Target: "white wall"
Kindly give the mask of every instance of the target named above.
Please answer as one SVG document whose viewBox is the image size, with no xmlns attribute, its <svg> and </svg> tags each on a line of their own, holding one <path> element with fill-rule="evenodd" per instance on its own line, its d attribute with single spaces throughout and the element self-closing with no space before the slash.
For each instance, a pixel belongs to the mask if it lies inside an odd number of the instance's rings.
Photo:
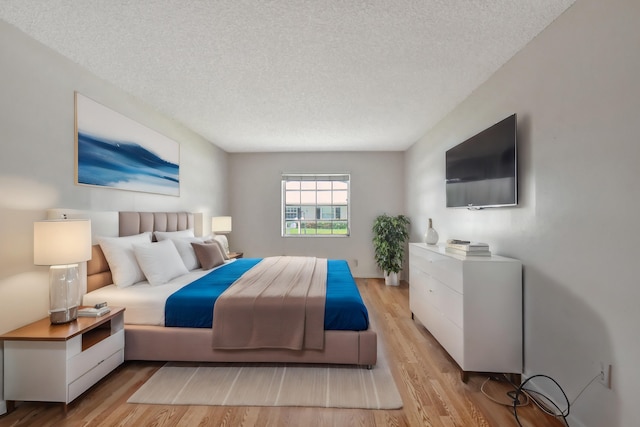
<svg viewBox="0 0 640 427">
<path fill-rule="evenodd" d="M 640 170 L 637 163 L 640 159 L 640 57 L 637 52 L 640 45 L 640 3 L 635 0 L 579 0 L 406 153 L 407 210 L 414 222 L 423 226 L 413 228 L 412 241 L 420 240 L 430 216 L 442 239 L 453 238 L 487 241 L 496 253 L 521 259 L 524 266 L 525 375 L 546 374 L 557 380 L 572 400 L 598 372 L 600 360 L 613 363 L 612 390 L 593 382 L 571 409 L 571 425 L 600 426 L 637 426 L 636 386 L 640 381 L 640 342 L 637 331 L 640 321 L 637 255 Z M 445 209 L 444 178 L 444 151 L 515 111 L 519 120 L 520 200 L 519 207 L 474 211 Z M 550 382 L 536 381 L 536 385 L 549 393 L 553 388 Z"/>
<path fill-rule="evenodd" d="M 374 263 L 371 227 L 376 216 L 383 213 L 394 215 L 403 213 L 404 199 L 404 184 L 403 180 L 404 154 L 400 152 L 341 152 L 337 153 L 273 153 L 231 154 L 229 166 L 230 203 L 233 220 L 233 231 L 229 236 L 231 250 L 245 251 L 245 256 L 294 255 L 311 255 L 348 260 L 355 277 L 380 277 L 381 273 Z M 321 237 L 307 238 L 281 237 L 281 177 L 282 173 L 342 173 L 347 172 L 351 174 L 351 237 Z"/>
<path fill-rule="evenodd" d="M 227 154 L 188 129 L 156 112 L 132 97 L 96 77 L 38 43 L 4 22 L 0 21 L 0 149 L 0 334 L 48 315 L 48 289 L 47 268 L 33 266 L 33 221 L 45 218 L 45 210 L 56 207 L 92 210 L 184 210 L 204 212 L 206 218 L 227 211 Z M 74 185 L 74 90 L 79 92 L 179 142 L 181 147 L 181 195 L 175 197 Z M 210 221 L 205 221 L 205 230 L 210 230 Z M 4 406 L 0 403 L 0 414 Z"/>
</svg>

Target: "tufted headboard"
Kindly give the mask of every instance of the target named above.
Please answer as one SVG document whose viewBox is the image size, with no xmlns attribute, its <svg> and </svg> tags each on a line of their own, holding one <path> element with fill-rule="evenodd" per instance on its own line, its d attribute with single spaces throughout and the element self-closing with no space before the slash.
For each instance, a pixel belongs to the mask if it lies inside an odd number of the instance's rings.
<svg viewBox="0 0 640 427">
<path fill-rule="evenodd" d="M 177 231 L 189 229 L 193 229 L 195 225 L 194 220 L 194 214 L 187 212 L 119 212 L 119 236 L 126 236 L 138 234 L 145 232 L 164 231 Z"/>
<path fill-rule="evenodd" d="M 119 236 L 126 236 L 139 234 L 144 232 L 165 231 L 178 231 L 195 228 L 195 219 L 193 213 L 185 212 L 132 212 L 118 212 L 118 224 Z M 87 262 L 87 292 L 88 292 L 113 283 L 110 268 L 99 245 L 95 244 L 92 248 L 92 259 Z"/>
</svg>

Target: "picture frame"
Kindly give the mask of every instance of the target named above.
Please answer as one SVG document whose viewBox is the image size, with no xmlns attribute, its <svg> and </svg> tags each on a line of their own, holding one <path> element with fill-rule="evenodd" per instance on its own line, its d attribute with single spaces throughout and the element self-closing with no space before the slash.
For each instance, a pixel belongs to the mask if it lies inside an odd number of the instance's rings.
<svg viewBox="0 0 640 427">
<path fill-rule="evenodd" d="M 76 184 L 175 196 L 180 196 L 180 147 L 179 143 L 75 91 L 75 145 L 76 161 L 75 176 Z"/>
</svg>

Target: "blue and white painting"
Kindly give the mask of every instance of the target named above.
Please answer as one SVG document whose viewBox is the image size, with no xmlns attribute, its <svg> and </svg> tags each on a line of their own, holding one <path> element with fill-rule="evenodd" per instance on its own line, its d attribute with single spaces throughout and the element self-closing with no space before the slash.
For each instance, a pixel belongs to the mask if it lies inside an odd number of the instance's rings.
<svg viewBox="0 0 640 427">
<path fill-rule="evenodd" d="M 76 92 L 77 183 L 82 184 L 109 187 L 125 190 L 145 192 L 179 196 L 179 168 L 180 148 L 178 143 L 157 132 L 138 123 Z"/>
</svg>

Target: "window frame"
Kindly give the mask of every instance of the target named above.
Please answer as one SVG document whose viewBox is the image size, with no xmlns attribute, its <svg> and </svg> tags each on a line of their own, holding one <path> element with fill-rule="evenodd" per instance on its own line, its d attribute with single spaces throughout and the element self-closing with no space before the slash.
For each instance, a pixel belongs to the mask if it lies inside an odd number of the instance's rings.
<svg viewBox="0 0 640 427">
<path fill-rule="evenodd" d="M 292 237 L 296 238 L 313 237 L 350 237 L 351 231 L 351 208 L 350 204 L 351 182 L 351 173 L 281 173 L 281 237 Z M 287 188 L 287 182 L 301 182 L 299 190 L 300 195 L 298 204 L 287 204 L 287 192 L 293 191 Z M 296 222 L 298 231 L 302 228 L 303 223 L 315 224 L 316 233 L 310 234 L 302 233 L 288 234 L 288 224 Z M 335 204 L 334 192 L 341 192 L 345 189 L 335 189 L 333 182 L 342 182 L 346 184 L 346 203 Z M 290 218 L 290 212 L 295 209 L 301 214 L 305 212 L 313 212 L 313 218 L 304 219 L 303 215 L 294 219 Z M 331 192 L 331 200 L 329 204 L 318 201 L 318 192 Z M 331 223 L 330 229 L 332 233 L 318 233 L 318 223 Z M 314 192 L 314 203 L 303 203 L 303 193 L 308 193 Z M 346 232 L 334 234 L 335 224 L 346 223 Z M 319 188 L 317 182 L 332 182 L 330 190 Z M 318 218 L 323 216 L 322 213 L 328 209 L 334 218 L 330 219 Z M 341 213 L 346 206 L 346 218 L 335 218 L 336 211 Z M 305 181 L 314 182 L 314 189 L 302 188 Z"/>
</svg>

